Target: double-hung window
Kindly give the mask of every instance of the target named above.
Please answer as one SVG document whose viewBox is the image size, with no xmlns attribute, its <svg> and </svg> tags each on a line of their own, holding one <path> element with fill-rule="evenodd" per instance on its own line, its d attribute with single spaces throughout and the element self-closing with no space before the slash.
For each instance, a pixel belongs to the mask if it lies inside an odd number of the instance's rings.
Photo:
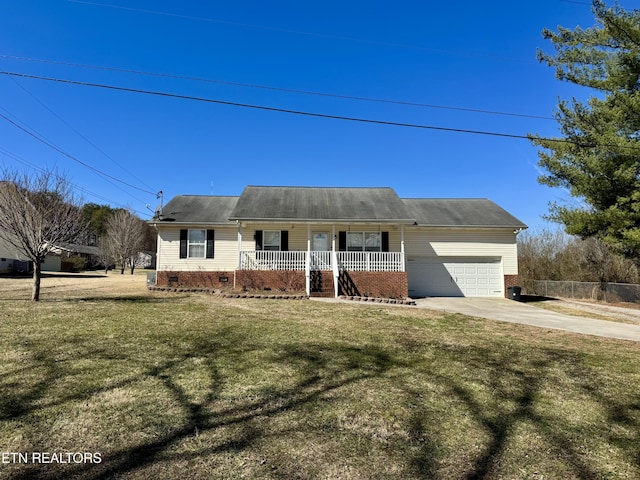
<svg viewBox="0 0 640 480">
<path fill-rule="evenodd" d="M 281 251 L 281 231 L 277 230 L 265 230 L 263 233 L 263 250 L 272 251 Z"/>
<path fill-rule="evenodd" d="M 381 232 L 348 232 L 346 236 L 347 246 L 347 251 L 357 251 L 380 252 L 382 248 Z"/>
<path fill-rule="evenodd" d="M 214 240 L 215 234 L 214 230 L 194 229 L 180 229 L 179 258 L 183 259 L 190 258 L 204 259 L 205 258 L 210 259 L 214 258 L 215 249 Z"/>
<path fill-rule="evenodd" d="M 188 254 L 188 258 L 205 258 L 206 246 L 206 230 L 194 229 L 190 229 L 188 232 L 187 244 Z"/>
</svg>

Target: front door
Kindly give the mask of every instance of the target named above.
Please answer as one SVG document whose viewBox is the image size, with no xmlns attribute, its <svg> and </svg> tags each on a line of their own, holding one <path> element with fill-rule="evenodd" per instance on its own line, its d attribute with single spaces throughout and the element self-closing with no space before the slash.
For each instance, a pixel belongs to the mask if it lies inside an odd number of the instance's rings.
<svg viewBox="0 0 640 480">
<path fill-rule="evenodd" d="M 314 232 L 312 239 L 312 251 L 327 251 L 330 249 L 329 244 L 329 234 L 326 232 Z"/>
<path fill-rule="evenodd" d="M 331 270 L 329 235 L 327 232 L 314 232 L 312 236 L 312 267 L 316 270 Z"/>
</svg>

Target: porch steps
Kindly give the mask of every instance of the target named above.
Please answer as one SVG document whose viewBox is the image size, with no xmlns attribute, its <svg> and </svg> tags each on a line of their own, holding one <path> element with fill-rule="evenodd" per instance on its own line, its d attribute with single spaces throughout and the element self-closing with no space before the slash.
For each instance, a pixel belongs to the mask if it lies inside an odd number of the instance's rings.
<svg viewBox="0 0 640 480">
<path fill-rule="evenodd" d="M 333 289 L 332 291 L 328 291 L 316 292 L 312 291 L 309 296 L 311 297 L 318 298 L 333 298 L 334 294 Z"/>
<path fill-rule="evenodd" d="M 310 297 L 334 298 L 334 291 L 333 278 L 330 274 L 324 274 L 321 271 L 313 270 L 310 273 L 311 276 L 310 281 Z"/>
</svg>

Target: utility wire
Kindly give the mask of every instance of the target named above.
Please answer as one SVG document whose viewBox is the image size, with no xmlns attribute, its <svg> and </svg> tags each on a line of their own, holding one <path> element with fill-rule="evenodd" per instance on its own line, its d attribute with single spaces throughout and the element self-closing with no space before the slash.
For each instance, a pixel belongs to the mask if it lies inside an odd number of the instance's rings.
<svg viewBox="0 0 640 480">
<path fill-rule="evenodd" d="M 150 189 L 154 189 L 129 171 L 85 136 L 62 118 L 39 99 L 16 79 L 12 77 L 9 77 L 14 83 L 44 108 L 89 144 L 104 156 L 110 160 L 124 171 L 130 175 L 143 185 Z"/>
<path fill-rule="evenodd" d="M 319 113 L 235 102 L 156 91 L 130 88 L 104 84 L 85 82 L 5 71 L 0 71 L 0 75 L 16 76 L 21 77 L 68 84 L 101 88 L 105 89 L 158 96 L 168 98 L 173 98 L 246 108 L 305 116 L 363 123 L 421 129 L 490 136 L 505 138 L 532 140 L 571 144 L 587 148 L 596 148 L 598 145 L 584 144 L 570 139 L 541 137 L 534 135 L 509 134 L 507 133 L 437 126 L 361 118 Z M 116 178 L 119 182 L 150 194 L 156 194 L 128 184 Z M 1 113 L 0 116 L 21 129 L 26 131 Z M 620 146 L 620 148 L 637 149 L 632 146 Z M 65 151 L 63 155 L 70 156 Z M 56 146 L 51 147 L 60 151 Z M 602 146 L 614 146 L 612 145 L 599 145 Z M 88 167 L 97 171 L 94 167 Z M 32 137 L 34 135 L 27 131 Z M 69 157 L 77 161 L 74 157 Z"/>
<path fill-rule="evenodd" d="M 441 131 L 482 135 L 529 140 L 530 136 L 497 132 L 445 127 L 418 124 L 352 117 L 288 109 L 252 104 L 233 102 L 216 99 L 184 95 L 165 92 L 139 89 L 103 84 L 79 81 L 4 71 L 0 71 L 0 75 L 5 75 L 76 85 L 85 86 L 150 95 L 225 105 L 306 116 L 364 123 Z M 560 138 L 557 142 L 574 143 Z M 132 187 L 150 193 L 137 187 Z"/>
<path fill-rule="evenodd" d="M 70 154 L 61 148 L 50 142 L 38 134 L 31 131 L 0 112 L 0 117 L 37 140 L 66 157 L 82 165 L 91 170 L 99 175 L 110 179 L 121 184 L 148 194 L 154 195 L 158 192 L 153 192 L 149 190 L 146 190 L 126 182 L 104 172 L 82 161 L 76 157 Z"/>
<path fill-rule="evenodd" d="M 20 121 L 6 109 L 0 106 L 0 110 L 4 111 L 14 119 L 9 121 L 14 125 L 51 148 L 55 149 L 58 152 L 78 162 L 78 160 L 71 156 L 60 147 L 54 144 L 41 134 L 31 127 Z M 138 202 L 145 203 L 141 200 L 108 178 L 105 178 L 105 181 L 132 198 Z M 1 114 L 0 113 L 0 118 L 8 118 Z"/>
<path fill-rule="evenodd" d="M 135 12 L 160 16 L 179 18 L 204 22 L 235 26 L 245 28 L 258 29 L 312 37 L 376 45 L 395 48 L 401 48 L 434 53 L 444 55 L 450 55 L 467 58 L 492 58 L 504 61 L 505 60 L 516 63 L 534 63 L 519 59 L 489 55 L 476 55 L 464 52 L 432 48 L 422 46 L 405 44 L 338 35 L 334 35 L 261 25 L 229 21 L 212 18 L 194 16 L 168 12 L 130 7 L 84 0 L 67 0 L 68 2 L 80 4 Z"/>
<path fill-rule="evenodd" d="M 127 69 L 115 67 L 110 67 L 41 59 L 7 55 L 0 55 L 0 58 L 15 60 L 93 69 L 158 77 L 210 83 L 283 92 L 299 94 L 335 98 L 380 103 L 427 108 L 451 110 L 485 114 L 509 116 L 535 119 L 554 120 L 554 117 L 537 115 L 469 108 L 414 102 L 385 99 L 337 94 L 297 89 L 292 89 L 247 83 L 236 82 L 207 78 Z"/>
<path fill-rule="evenodd" d="M 143 216 L 148 215 L 147 213 L 132 209 L 126 205 L 115 202 L 101 195 L 91 191 L 83 187 L 72 182 L 68 182 L 70 186 L 74 187 L 77 190 L 108 203 L 129 210 L 131 210 Z M 14 153 L 9 151 L 2 147 L 0 147 L 0 153 L 13 160 L 39 172 L 43 173 L 47 173 L 47 171 L 39 166 L 21 157 Z M 59 178 L 63 178 L 59 175 L 55 175 Z"/>
</svg>

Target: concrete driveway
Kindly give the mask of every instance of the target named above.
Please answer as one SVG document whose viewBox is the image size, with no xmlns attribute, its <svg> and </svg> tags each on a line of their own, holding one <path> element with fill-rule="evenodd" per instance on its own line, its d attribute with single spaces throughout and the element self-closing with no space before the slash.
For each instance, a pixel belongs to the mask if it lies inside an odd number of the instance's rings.
<svg viewBox="0 0 640 480">
<path fill-rule="evenodd" d="M 501 321 L 524 324 L 538 327 L 555 329 L 584 334 L 635 341 L 640 341 L 640 325 L 633 325 L 575 316 L 558 313 L 523 303 L 501 298 L 472 298 L 432 297 L 415 300 L 416 304 L 420 307 Z"/>
</svg>

